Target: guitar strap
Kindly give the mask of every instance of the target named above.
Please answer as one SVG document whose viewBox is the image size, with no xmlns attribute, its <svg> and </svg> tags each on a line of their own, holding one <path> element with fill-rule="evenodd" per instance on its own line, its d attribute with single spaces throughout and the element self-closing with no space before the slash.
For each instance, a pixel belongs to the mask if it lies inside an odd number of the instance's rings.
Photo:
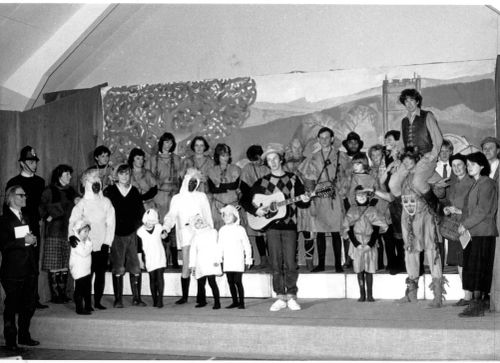
<svg viewBox="0 0 500 363">
<path fill-rule="evenodd" d="M 316 181 L 317 186 L 323 174 L 323 172 L 326 172 L 327 179 L 332 183 L 332 187 L 336 189 L 336 182 L 338 174 L 340 162 L 339 153 L 340 152 L 338 149 L 336 155 L 337 161 L 336 165 L 335 176 L 333 180 L 331 180 L 327 167 L 330 165 L 329 160 L 330 155 L 333 148 L 333 145 L 330 149 L 328 154 L 326 158 L 324 156 L 322 151 L 320 151 L 323 162 L 323 167 Z M 331 199 L 335 199 L 335 194 L 334 192 Z M 331 203 L 333 209 L 333 200 Z"/>
</svg>

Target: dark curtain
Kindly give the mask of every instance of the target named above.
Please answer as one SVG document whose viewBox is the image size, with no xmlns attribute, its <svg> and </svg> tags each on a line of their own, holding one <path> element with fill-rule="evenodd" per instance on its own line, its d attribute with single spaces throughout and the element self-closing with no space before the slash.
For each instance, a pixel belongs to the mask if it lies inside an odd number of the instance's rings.
<svg viewBox="0 0 500 363">
<path fill-rule="evenodd" d="M 37 173 L 46 180 L 47 185 L 50 181 L 52 171 L 58 164 L 69 164 L 74 170 L 72 183 L 76 188 L 78 184 L 78 178 L 82 171 L 90 165 L 92 159 L 91 155 L 96 145 L 98 134 L 98 129 L 102 123 L 102 115 L 100 89 L 96 87 L 37 108 L 19 113 L 19 141 L 17 145 L 17 154 L 24 145 L 30 145 L 34 147 L 40 160 Z M 18 167 L 18 156 L 9 158 L 9 164 Z"/>
</svg>

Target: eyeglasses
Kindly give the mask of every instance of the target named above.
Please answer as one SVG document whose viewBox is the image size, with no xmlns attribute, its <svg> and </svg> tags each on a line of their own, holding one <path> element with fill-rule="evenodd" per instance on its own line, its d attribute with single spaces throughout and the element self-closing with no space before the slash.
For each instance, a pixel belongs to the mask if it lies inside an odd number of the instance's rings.
<svg viewBox="0 0 500 363">
<path fill-rule="evenodd" d="M 26 198 L 26 194 L 22 194 L 20 193 L 18 194 L 16 193 L 17 196 Z"/>
</svg>

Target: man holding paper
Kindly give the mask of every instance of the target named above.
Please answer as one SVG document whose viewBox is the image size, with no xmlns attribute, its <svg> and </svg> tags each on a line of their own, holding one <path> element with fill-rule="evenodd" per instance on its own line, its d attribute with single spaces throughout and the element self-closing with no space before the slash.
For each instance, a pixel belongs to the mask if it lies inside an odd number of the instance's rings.
<svg viewBox="0 0 500 363">
<path fill-rule="evenodd" d="M 5 308 L 3 313 L 4 327 L 4 336 L 7 349 L 17 353 L 20 349 L 17 344 L 32 346 L 40 345 L 38 341 L 32 339 L 29 330 L 30 322 L 35 310 L 37 285 L 38 263 L 36 253 L 37 239 L 30 229 L 28 221 L 20 210 L 26 205 L 26 194 L 22 186 L 16 185 L 8 188 L 6 192 L 6 202 L 0 222 L 0 251 L 2 255 L 0 270 L 0 282 L 5 291 Z M 16 311 L 19 315 L 17 328 L 16 324 Z"/>
</svg>

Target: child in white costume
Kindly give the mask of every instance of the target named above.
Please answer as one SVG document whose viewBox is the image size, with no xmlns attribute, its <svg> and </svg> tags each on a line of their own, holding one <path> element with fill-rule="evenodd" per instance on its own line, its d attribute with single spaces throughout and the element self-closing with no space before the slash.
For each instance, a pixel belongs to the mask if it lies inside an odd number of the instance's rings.
<svg viewBox="0 0 500 363">
<path fill-rule="evenodd" d="M 165 250 L 162 243 L 162 239 L 166 238 L 167 234 L 160 223 L 159 225 L 158 213 L 153 209 L 147 209 L 142 219 L 143 225 L 137 230 L 137 236 L 141 239 L 145 260 L 145 267 L 149 274 L 150 286 L 154 307 L 163 308 L 164 278 L 164 270 L 166 266 L 166 257 Z"/>
<path fill-rule="evenodd" d="M 83 219 L 78 219 L 73 226 L 73 233 L 77 240 L 76 246 L 71 248 L 69 262 L 70 273 L 75 281 L 74 300 L 76 308 L 76 313 L 80 315 L 90 315 L 92 310 L 91 303 L 91 264 L 92 242 L 89 238 L 90 226 L 90 222 Z"/>
<path fill-rule="evenodd" d="M 223 269 L 226 274 L 233 302 L 227 308 L 229 309 L 234 308 L 245 309 L 244 296 L 244 290 L 242 282 L 242 275 L 245 270 L 245 265 L 248 269 L 252 264 L 252 249 L 245 228 L 240 225 L 239 213 L 233 205 L 228 205 L 220 210 L 225 225 L 220 228 L 218 238 L 218 243 L 222 251 Z"/>
<path fill-rule="evenodd" d="M 197 190 L 201 180 L 201 174 L 197 169 L 189 168 L 186 172 L 179 193 L 173 196 L 171 201 L 170 208 L 164 219 L 164 227 L 168 234 L 175 225 L 176 227 L 177 245 L 182 251 L 183 265 L 181 277 L 182 294 L 182 298 L 175 302 L 178 304 L 183 304 L 187 302 L 189 289 L 190 277 L 189 266 L 190 244 L 194 234 L 194 229 L 190 222 L 195 215 L 200 215 L 209 227 L 213 229 L 213 221 L 211 213 L 211 208 L 206 194 Z"/>
<path fill-rule="evenodd" d="M 373 280 L 373 275 L 376 271 L 378 254 L 376 244 L 379 233 L 383 233 L 387 230 L 388 226 L 383 215 L 374 206 L 370 206 L 368 194 L 360 184 L 355 189 L 355 200 L 356 204 L 350 207 L 343 220 L 343 225 L 344 237 L 350 239 L 349 255 L 353 260 L 353 269 L 358 275 L 358 281 L 360 289 L 360 297 L 358 301 L 362 302 L 366 300 L 370 302 L 374 301 L 372 292 Z M 366 276 L 366 294 L 365 291 L 365 274 Z"/>
<path fill-rule="evenodd" d="M 191 242 L 189 262 L 189 267 L 198 282 L 197 303 L 196 308 L 200 308 L 207 305 L 205 287 L 207 279 L 212 290 L 214 301 L 213 309 L 220 309 L 220 299 L 219 290 L 216 281 L 216 275 L 222 275 L 221 263 L 222 259 L 222 254 L 217 242 L 217 232 L 213 227 L 208 225 L 199 214 L 190 221 L 194 228 L 194 234 Z"/>
</svg>

